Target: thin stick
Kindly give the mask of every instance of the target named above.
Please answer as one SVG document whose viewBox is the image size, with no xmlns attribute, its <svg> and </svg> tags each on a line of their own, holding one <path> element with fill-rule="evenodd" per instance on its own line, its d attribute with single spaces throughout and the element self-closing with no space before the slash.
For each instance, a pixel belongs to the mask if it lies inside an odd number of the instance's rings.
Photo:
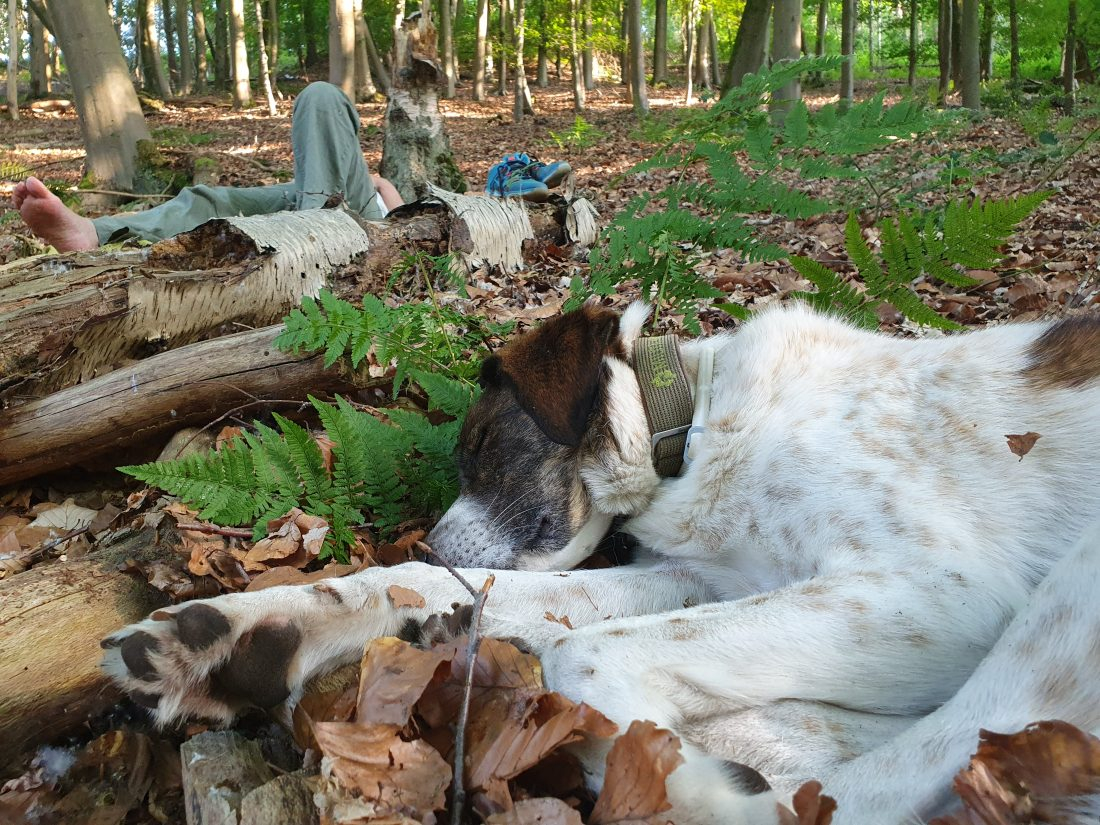
<svg viewBox="0 0 1100 825">
<path fill-rule="evenodd" d="M 467 665 L 461 705 L 456 723 L 454 766 L 454 781 L 452 797 L 451 825 L 461 825 L 462 815 L 465 805 L 464 770 L 464 740 L 472 693 L 473 676 L 480 639 L 479 632 L 484 606 L 490 589 L 495 581 L 495 576 L 491 575 L 485 580 L 475 600 L 472 619 L 468 634 Z M 468 584 L 449 564 L 445 564 L 458 579 L 469 588 Z"/>
<path fill-rule="evenodd" d="M 215 425 L 234 416 L 239 412 L 250 407 L 269 404 L 305 404 L 309 402 L 284 399 L 274 399 L 266 400 L 258 399 L 235 407 L 206 424 L 193 435 L 176 451 L 175 458 L 179 458 L 183 451 L 200 435 Z M 250 394 L 240 390 L 244 394 L 254 397 Z"/>
<path fill-rule="evenodd" d="M 437 562 L 451 573 L 476 600 L 480 597 L 485 588 L 481 592 L 476 589 L 445 559 L 436 553 L 428 544 L 423 541 L 418 541 L 413 545 L 424 552 L 433 556 Z"/>
<path fill-rule="evenodd" d="M 67 191 L 77 194 L 98 194 L 124 197 L 133 199 L 156 200 L 170 200 L 176 196 L 164 194 L 141 194 L 137 193 L 102 189 L 85 189 L 73 187 Z"/>
<path fill-rule="evenodd" d="M 251 539 L 253 535 L 253 530 L 245 528 L 222 527 L 217 525 L 205 523 L 177 523 L 177 530 L 183 531 L 183 530 L 207 534 L 224 536 L 234 538 Z"/>
</svg>

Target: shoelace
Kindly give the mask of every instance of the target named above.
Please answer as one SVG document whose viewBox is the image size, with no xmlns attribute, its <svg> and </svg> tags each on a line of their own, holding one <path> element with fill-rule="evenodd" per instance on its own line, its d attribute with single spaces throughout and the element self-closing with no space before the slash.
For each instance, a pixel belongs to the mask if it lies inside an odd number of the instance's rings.
<svg viewBox="0 0 1100 825">
<path fill-rule="evenodd" d="M 491 178 L 488 183 L 488 188 L 491 193 L 504 196 L 507 185 L 514 180 L 526 177 L 529 171 L 545 165 L 536 159 L 532 158 L 525 153 L 512 153 L 504 157 L 501 162 L 493 167 Z"/>
</svg>

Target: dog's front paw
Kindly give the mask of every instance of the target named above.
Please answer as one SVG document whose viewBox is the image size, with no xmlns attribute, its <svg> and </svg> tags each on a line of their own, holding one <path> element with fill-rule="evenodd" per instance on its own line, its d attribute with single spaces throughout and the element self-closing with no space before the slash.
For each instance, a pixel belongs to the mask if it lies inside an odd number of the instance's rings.
<svg viewBox="0 0 1100 825">
<path fill-rule="evenodd" d="M 159 725 L 186 717 L 199 717 L 227 724 L 245 706 L 273 708 L 296 699 L 308 674 L 303 658 L 303 641 L 324 627 L 327 617 L 317 609 L 322 593 L 305 593 L 312 588 L 274 588 L 254 593 L 233 594 L 156 611 L 148 619 L 125 628 L 102 641 L 104 670 L 134 701 L 153 710 Z"/>
</svg>

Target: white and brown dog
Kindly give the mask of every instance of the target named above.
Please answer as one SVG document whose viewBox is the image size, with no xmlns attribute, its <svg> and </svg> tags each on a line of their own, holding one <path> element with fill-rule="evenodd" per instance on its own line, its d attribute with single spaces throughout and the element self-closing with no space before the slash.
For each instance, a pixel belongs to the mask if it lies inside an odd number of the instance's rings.
<svg viewBox="0 0 1100 825">
<path fill-rule="evenodd" d="M 775 823 L 775 801 L 807 778 L 819 778 L 840 803 L 836 822 L 886 825 L 931 816 L 948 803 L 951 777 L 965 765 L 981 727 L 1011 732 L 1039 719 L 1060 718 L 1093 732 L 1100 727 L 1100 405 L 1100 316 L 996 327 L 960 336 L 904 341 L 862 331 L 799 306 L 763 312 L 736 334 L 689 342 L 641 375 L 634 370 L 646 309 L 635 305 L 623 315 L 590 305 L 511 342 L 484 365 L 482 397 L 468 416 L 460 443 L 461 495 L 429 538 L 437 553 L 471 568 L 500 568 L 484 617 L 487 634 L 524 638 L 541 657 L 549 687 L 596 706 L 624 728 L 634 719 L 651 719 L 683 736 L 686 761 L 669 779 L 675 823 Z M 446 569 L 406 563 L 308 587 L 286 587 L 226 596 L 167 609 L 107 639 L 105 667 L 163 723 L 191 714 L 229 721 L 242 706 L 294 703 L 308 677 L 360 656 L 364 643 L 465 599 Z M 677 386 L 698 396 L 689 467 L 665 480 L 655 471 L 653 430 L 666 428 L 651 391 Z M 623 567 L 562 573 L 589 553 L 616 515 L 652 558 Z M 423 594 L 425 608 L 393 608 L 385 592 L 396 583 Z M 1032 432 L 1041 437 L 1023 458 L 1010 451 L 1005 435 Z M 591 745 L 582 757 L 598 787 L 603 754 Z M 490 571 L 470 568 L 463 575 L 478 585 Z M 1096 817 L 1096 799 L 1082 801 L 1082 817 Z M 568 615 L 575 631 L 543 617 Z"/>
</svg>

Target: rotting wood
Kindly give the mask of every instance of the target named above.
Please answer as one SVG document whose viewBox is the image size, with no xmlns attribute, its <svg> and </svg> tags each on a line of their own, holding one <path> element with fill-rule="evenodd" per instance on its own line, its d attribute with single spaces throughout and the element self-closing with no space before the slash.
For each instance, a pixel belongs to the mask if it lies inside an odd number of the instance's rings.
<svg viewBox="0 0 1100 825">
<path fill-rule="evenodd" d="M 120 694 L 99 670 L 101 639 L 164 604 L 163 596 L 148 585 L 118 572 L 118 565 L 131 556 L 147 561 L 173 557 L 174 531 L 162 521 L 160 527 L 120 533 L 116 541 L 97 548 L 80 559 L 45 563 L 0 581 L 0 716 L 0 770 L 12 769 L 23 752 L 74 730 L 118 702 Z"/>
<path fill-rule="evenodd" d="M 240 825 L 271 825 L 276 822 L 285 825 L 316 825 L 319 821 L 319 813 L 313 801 L 313 791 L 307 779 L 299 774 L 287 774 L 276 778 L 244 795 L 240 812 Z"/>
<path fill-rule="evenodd" d="M 238 825 L 243 800 L 251 793 L 272 780 L 273 774 L 264 760 L 258 744 L 232 731 L 208 731 L 197 735 L 182 744 L 180 748 L 184 802 L 188 825 Z"/>
<path fill-rule="evenodd" d="M 526 237 L 560 245 L 565 243 L 571 214 L 591 211 L 585 200 L 567 207 L 564 201 L 536 207 L 502 202 L 482 196 L 459 196 L 436 191 L 437 198 L 400 209 L 386 222 L 364 222 L 341 210 L 317 210 L 211 221 L 191 232 L 141 250 L 113 250 L 34 257 L 0 267 L 0 404 L 10 407 L 93 378 L 151 353 L 278 320 L 305 295 L 315 295 L 324 285 L 348 300 L 382 288 L 396 264 L 410 251 L 455 251 L 466 264 L 488 263 L 514 268 L 521 262 L 511 241 L 518 220 Z M 498 215 L 495 233 L 491 215 Z"/>
<path fill-rule="evenodd" d="M 74 466 L 89 458 L 113 451 L 121 454 L 151 438 L 197 422 L 204 423 L 245 402 L 262 398 L 294 399 L 322 389 L 347 390 L 355 384 L 351 374 L 323 367 L 323 355 L 292 355 L 276 349 L 272 343 L 282 328 L 281 324 L 189 345 L 156 355 L 82 384 L 0 412 L 0 485 L 21 480 L 53 470 Z"/>
</svg>

